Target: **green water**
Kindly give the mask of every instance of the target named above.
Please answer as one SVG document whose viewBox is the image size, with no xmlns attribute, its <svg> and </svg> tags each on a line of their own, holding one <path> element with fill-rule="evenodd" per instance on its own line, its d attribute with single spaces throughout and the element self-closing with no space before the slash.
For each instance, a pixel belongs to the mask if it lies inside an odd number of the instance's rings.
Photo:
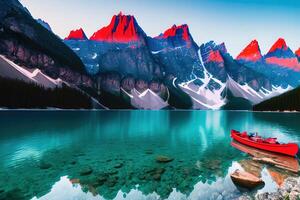
<svg viewBox="0 0 300 200">
<path fill-rule="evenodd" d="M 256 131 L 265 136 L 276 137 L 283 142 L 293 141 L 300 144 L 300 114 L 209 111 L 102 111 L 98 112 L 72 111 L 2 111 L 0 115 L 0 199 L 168 199 L 233 199 L 245 192 L 251 194 L 257 191 L 245 191 L 237 188 L 230 179 L 229 173 L 240 167 L 239 162 L 250 157 L 231 146 L 230 129 Z M 261 175 L 267 184 L 258 191 L 275 191 L 276 187 L 264 167 Z M 160 163 L 155 159 L 159 156 L 167 156 L 171 162 Z"/>
</svg>

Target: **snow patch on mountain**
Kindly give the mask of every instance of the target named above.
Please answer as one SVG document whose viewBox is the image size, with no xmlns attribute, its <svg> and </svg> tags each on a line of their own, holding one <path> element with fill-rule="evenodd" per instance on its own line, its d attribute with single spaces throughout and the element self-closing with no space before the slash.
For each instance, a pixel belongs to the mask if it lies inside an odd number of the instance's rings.
<svg viewBox="0 0 300 200">
<path fill-rule="evenodd" d="M 121 90 L 124 91 L 131 99 L 131 103 L 135 108 L 149 110 L 159 110 L 164 108 L 168 106 L 168 103 L 163 100 L 162 98 L 152 91 L 153 90 L 148 89 L 141 93 L 139 92 L 135 89 L 133 89 L 129 95 L 125 90 Z"/>
<path fill-rule="evenodd" d="M 277 96 L 294 88 L 290 87 L 292 86 L 288 86 L 287 88 L 284 88 L 280 86 L 272 86 L 272 90 L 270 91 L 264 88 L 261 88 L 258 92 L 251 88 L 248 84 L 242 85 L 239 84 L 235 81 L 229 76 L 228 77 L 226 84 L 226 88 L 230 90 L 233 94 L 235 97 L 239 97 L 244 98 L 248 100 L 254 104 L 260 103 L 261 102 L 272 97 Z"/>
<path fill-rule="evenodd" d="M 21 80 L 27 82 L 32 82 L 46 88 L 50 88 L 61 87 L 62 83 L 62 79 L 53 79 L 43 73 L 42 73 L 40 69 L 28 69 L 28 70 L 16 64 L 2 55 L 0 55 L 0 75 L 4 77 Z"/>
<path fill-rule="evenodd" d="M 186 93 L 190 96 L 193 102 L 193 109 L 211 109 L 215 110 L 218 109 L 224 105 L 225 103 L 224 99 L 223 99 L 221 94 L 225 87 L 225 84 L 220 81 L 212 76 L 204 67 L 204 78 L 196 78 L 187 82 L 186 82 L 179 84 L 180 88 Z M 211 89 L 211 88 L 210 84 L 213 82 L 219 86 L 218 88 Z M 197 80 L 198 81 L 202 82 L 202 84 L 197 84 Z"/>
</svg>

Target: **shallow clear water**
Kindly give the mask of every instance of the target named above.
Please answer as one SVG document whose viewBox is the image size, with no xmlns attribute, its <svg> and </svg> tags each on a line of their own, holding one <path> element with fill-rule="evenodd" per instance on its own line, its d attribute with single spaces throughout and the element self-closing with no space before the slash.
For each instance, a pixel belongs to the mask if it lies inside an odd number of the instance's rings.
<svg viewBox="0 0 300 200">
<path fill-rule="evenodd" d="M 249 191 L 237 188 L 230 179 L 229 174 L 238 168 L 250 166 L 252 161 L 248 155 L 230 146 L 231 139 L 229 135 L 231 129 L 253 131 L 260 132 L 263 136 L 276 137 L 283 142 L 293 141 L 300 144 L 300 114 L 211 111 L 102 111 L 98 112 L 72 111 L 9 111 L 0 113 L 0 199 L 133 199 L 232 199 L 245 192 L 251 194 L 258 192 L 273 191 L 278 187 L 278 180 L 272 176 L 275 169 L 281 178 L 298 175 L 283 170 L 279 170 L 262 164 L 259 172 L 266 184 L 257 190 Z M 156 160 L 157 156 L 166 156 L 171 159 L 169 163 L 161 163 Z"/>
</svg>

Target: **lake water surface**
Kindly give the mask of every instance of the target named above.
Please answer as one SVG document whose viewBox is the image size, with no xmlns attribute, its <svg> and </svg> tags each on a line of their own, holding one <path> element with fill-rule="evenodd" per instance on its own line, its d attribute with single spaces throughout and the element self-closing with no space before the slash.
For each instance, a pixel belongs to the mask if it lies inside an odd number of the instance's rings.
<svg viewBox="0 0 300 200">
<path fill-rule="evenodd" d="M 258 192 L 274 191 L 286 177 L 298 175 L 290 172 L 263 164 L 253 162 L 248 155 L 231 146 L 230 129 L 258 132 L 267 137 L 276 137 L 283 142 L 293 141 L 300 144 L 300 114 L 210 111 L 89 111 L 3 111 L 0 114 L 0 199 L 135 199 L 233 199 L 244 193 L 252 195 Z M 251 191 L 238 188 L 232 183 L 229 174 L 239 168 L 248 168 L 260 174 L 266 184 L 258 189 Z M 157 162 L 158 157 L 169 158 L 168 162 Z"/>
</svg>

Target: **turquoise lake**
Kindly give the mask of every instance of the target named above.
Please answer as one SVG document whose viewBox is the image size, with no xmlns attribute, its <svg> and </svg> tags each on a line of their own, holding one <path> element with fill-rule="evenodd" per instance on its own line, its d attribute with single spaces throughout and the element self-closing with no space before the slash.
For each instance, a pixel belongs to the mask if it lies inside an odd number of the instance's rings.
<svg viewBox="0 0 300 200">
<path fill-rule="evenodd" d="M 230 129 L 258 132 L 264 137 L 277 137 L 279 141 L 284 142 L 294 141 L 300 145 L 300 114 L 292 113 L 265 113 L 218 111 L 1 111 L 0 116 L 0 199 L 44 199 L 48 200 L 83 199 L 233 199 L 245 193 L 253 195 L 258 192 L 273 191 L 278 187 L 278 179 L 274 180 L 274 170 L 282 177 L 299 175 L 264 164 L 261 165 L 261 177 L 265 181 L 265 185 L 255 190 L 249 191 L 236 187 L 231 180 L 229 174 L 235 170 L 252 162 L 250 156 L 231 146 Z M 157 162 L 158 157 L 168 158 L 168 162 Z"/>
</svg>

